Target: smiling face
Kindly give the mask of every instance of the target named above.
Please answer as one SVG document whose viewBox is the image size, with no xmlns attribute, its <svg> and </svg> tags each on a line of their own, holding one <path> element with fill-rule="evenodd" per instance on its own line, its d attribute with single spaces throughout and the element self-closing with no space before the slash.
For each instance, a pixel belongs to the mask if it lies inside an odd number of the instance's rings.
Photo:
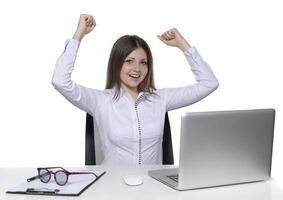
<svg viewBox="0 0 283 200">
<path fill-rule="evenodd" d="M 138 48 L 134 50 L 125 58 L 125 59 L 120 72 L 120 79 L 122 88 L 126 89 L 127 91 L 132 92 L 138 94 L 138 87 L 142 82 L 145 78 L 148 72 L 148 62 L 146 53 L 143 48 Z"/>
<path fill-rule="evenodd" d="M 115 93 L 112 100 L 117 100 L 119 97 L 121 87 L 128 91 L 135 99 L 141 91 L 152 93 L 155 89 L 153 74 L 153 60 L 151 51 L 147 43 L 141 38 L 135 35 L 124 35 L 117 40 L 114 44 L 111 51 L 108 63 L 106 85 L 106 89 L 110 89 L 115 88 Z"/>
</svg>

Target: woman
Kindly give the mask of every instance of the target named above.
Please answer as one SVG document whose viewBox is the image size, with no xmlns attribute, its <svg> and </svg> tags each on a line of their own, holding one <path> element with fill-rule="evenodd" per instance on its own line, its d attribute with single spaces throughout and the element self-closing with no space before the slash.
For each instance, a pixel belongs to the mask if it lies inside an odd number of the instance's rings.
<svg viewBox="0 0 283 200">
<path fill-rule="evenodd" d="M 197 82 L 196 84 L 178 88 L 162 89 L 155 89 L 153 77 L 153 64 L 151 52 L 146 42 L 141 37 L 127 35 L 118 39 L 113 46 L 110 56 L 108 65 L 106 90 L 89 89 L 78 84 L 71 80 L 71 74 L 73 70 L 76 57 L 79 45 L 84 36 L 92 31 L 97 24 L 91 15 L 81 14 L 78 25 L 72 40 L 67 40 L 64 51 L 57 61 L 52 82 L 55 88 L 74 105 L 92 115 L 96 126 L 100 135 L 104 157 L 102 164 L 162 164 L 162 138 L 165 113 L 168 111 L 190 105 L 202 99 L 218 88 L 218 82 L 216 78 L 208 65 L 201 57 L 195 48 L 188 43 L 176 29 L 172 29 L 167 31 L 158 37 L 161 41 L 170 46 L 176 47 L 183 51 L 190 65 L 193 73 Z"/>
</svg>

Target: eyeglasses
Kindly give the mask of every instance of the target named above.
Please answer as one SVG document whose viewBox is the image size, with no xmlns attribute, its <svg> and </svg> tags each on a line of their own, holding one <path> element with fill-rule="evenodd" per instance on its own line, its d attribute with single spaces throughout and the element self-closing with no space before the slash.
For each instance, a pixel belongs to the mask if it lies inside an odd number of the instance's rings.
<svg viewBox="0 0 283 200">
<path fill-rule="evenodd" d="M 65 185 L 68 181 L 69 175 L 73 175 L 88 174 L 93 174 L 97 179 L 98 177 L 95 173 L 91 172 L 70 172 L 65 169 L 61 167 L 47 167 L 45 168 L 37 168 L 38 172 L 38 176 L 40 180 L 44 183 L 46 183 L 50 181 L 52 173 L 53 175 L 54 173 L 54 178 L 56 183 L 61 186 Z M 60 169 L 56 171 L 55 172 L 51 171 L 53 169 Z"/>
</svg>

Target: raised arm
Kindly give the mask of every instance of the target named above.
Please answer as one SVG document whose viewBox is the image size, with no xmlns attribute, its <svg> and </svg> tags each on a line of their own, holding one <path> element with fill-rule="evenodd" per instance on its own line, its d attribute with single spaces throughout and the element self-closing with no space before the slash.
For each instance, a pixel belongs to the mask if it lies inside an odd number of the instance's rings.
<svg viewBox="0 0 283 200">
<path fill-rule="evenodd" d="M 176 28 L 174 28 L 164 32 L 161 36 L 159 35 L 157 36 L 161 41 L 170 46 L 179 48 L 181 50 L 184 52 L 188 49 L 192 47 L 191 46 L 186 40 L 179 32 Z"/>
<path fill-rule="evenodd" d="M 56 63 L 55 69 L 53 74 L 52 83 L 55 88 L 67 99 L 73 104 L 83 110 L 91 114 L 97 105 L 98 101 L 101 96 L 101 91 L 96 90 L 87 88 L 80 85 L 76 83 L 71 79 L 71 75 L 73 71 L 77 53 L 79 48 L 80 42 L 86 34 L 90 33 L 94 28 L 96 24 L 95 21 L 91 15 L 81 14 L 78 25 L 72 40 L 67 40 L 64 51 L 58 59 Z"/>
<path fill-rule="evenodd" d="M 94 20 L 93 16 L 86 14 L 81 14 L 80 17 L 77 28 L 73 36 L 73 39 L 80 41 L 82 40 L 84 36 L 92 31 L 96 25 L 96 21 Z"/>
<path fill-rule="evenodd" d="M 202 99 L 207 96 L 212 92 L 217 89 L 219 84 L 217 79 L 212 71 L 210 67 L 202 58 L 196 49 L 189 44 L 183 36 L 179 33 L 177 29 L 174 28 L 167 31 L 160 36 L 157 37 L 167 45 L 179 48 L 184 54 L 191 67 L 191 69 L 194 75 L 196 82 L 195 84 L 177 88 L 173 88 L 163 89 L 159 91 L 164 95 L 166 106 L 167 111 L 187 106 L 196 102 Z"/>
</svg>

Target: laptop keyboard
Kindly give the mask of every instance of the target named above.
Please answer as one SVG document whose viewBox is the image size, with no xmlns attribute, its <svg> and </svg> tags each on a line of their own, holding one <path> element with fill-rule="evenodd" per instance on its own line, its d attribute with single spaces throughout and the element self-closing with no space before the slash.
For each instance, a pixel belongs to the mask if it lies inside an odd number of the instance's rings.
<svg viewBox="0 0 283 200">
<path fill-rule="evenodd" d="M 178 183 L 178 174 L 174 175 L 172 175 L 166 176 L 169 178 L 174 181 Z"/>
</svg>

